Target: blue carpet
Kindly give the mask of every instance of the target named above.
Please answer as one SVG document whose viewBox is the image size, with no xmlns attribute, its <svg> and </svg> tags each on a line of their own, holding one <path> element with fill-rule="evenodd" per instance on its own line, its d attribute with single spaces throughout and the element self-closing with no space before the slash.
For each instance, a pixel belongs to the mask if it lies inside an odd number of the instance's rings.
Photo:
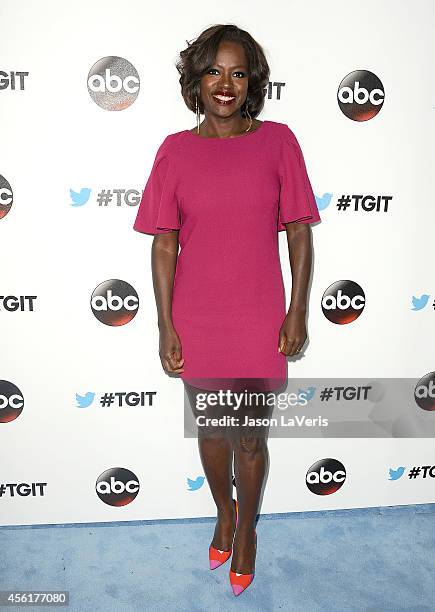
<svg viewBox="0 0 435 612">
<path fill-rule="evenodd" d="M 69 607 L 37 607 L 38 610 L 65 610 L 69 612 L 149 610 L 155 612 L 252 610 L 329 611 L 381 611 L 434 612 L 435 605 L 435 504 L 268 515 L 262 515 L 257 526 L 258 548 L 255 579 L 251 586 L 236 599 L 233 595 L 228 581 L 229 562 L 212 572 L 208 568 L 208 545 L 211 540 L 215 518 L 70 525 L 0 527 L 0 589 L 39 590 L 70 590 Z M 0 609 L 29 610 L 33 607 L 10 606 Z"/>
</svg>

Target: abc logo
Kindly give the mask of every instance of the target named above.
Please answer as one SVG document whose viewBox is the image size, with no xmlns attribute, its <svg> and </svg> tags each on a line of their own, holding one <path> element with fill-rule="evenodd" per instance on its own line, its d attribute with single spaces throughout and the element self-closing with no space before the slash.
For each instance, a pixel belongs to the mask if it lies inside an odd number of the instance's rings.
<svg viewBox="0 0 435 612">
<path fill-rule="evenodd" d="M 11 382 L 4 380 L 0 380 L 0 423 L 6 423 L 15 420 L 22 412 L 24 405 L 23 393 Z"/>
<path fill-rule="evenodd" d="M 323 313 L 327 319 L 336 324 L 347 324 L 352 322 L 360 316 L 365 306 L 365 295 L 360 285 L 353 281 L 349 280 L 340 280 L 329 286 L 323 295 L 321 303 Z"/>
<path fill-rule="evenodd" d="M 94 64 L 89 72 L 87 80 L 88 92 L 95 103 L 105 110 L 115 111 L 122 110 L 129 107 L 136 99 L 139 93 L 140 83 L 138 72 L 130 62 L 123 58 L 115 56 L 109 56 L 101 59 Z"/>
<path fill-rule="evenodd" d="M 414 394 L 415 400 L 418 406 L 424 410 L 429 411 L 435 411 L 435 372 L 430 372 L 420 379 L 416 385 L 414 390 Z"/>
<path fill-rule="evenodd" d="M 100 499 L 106 504 L 119 507 L 124 506 L 132 502 L 136 497 L 139 491 L 140 486 L 137 476 L 131 471 L 124 468 L 117 467 L 106 470 L 98 478 L 96 484 L 96 492 Z"/>
<path fill-rule="evenodd" d="M 355 121 L 366 121 L 373 118 L 381 110 L 385 96 L 383 85 L 377 76 L 372 72 L 365 70 L 357 70 L 350 73 L 343 79 L 338 88 L 337 97 L 340 109 L 346 117 Z"/>
<path fill-rule="evenodd" d="M 12 205 L 13 201 L 13 195 L 11 187 L 8 181 L 0 174 L 0 219 L 2 219 L 9 211 Z"/>
<path fill-rule="evenodd" d="M 91 306 L 93 313 L 98 320 L 103 323 L 110 326 L 117 326 L 124 325 L 132 320 L 136 314 L 139 306 L 139 300 L 138 295 L 134 288 L 127 282 L 117 279 L 110 279 L 97 286 L 92 294 L 91 301 Z"/>
<path fill-rule="evenodd" d="M 328 495 L 336 492 L 343 484 L 346 478 L 346 472 L 342 463 L 334 459 L 328 458 L 320 460 L 311 466 L 307 472 L 306 477 L 306 483 L 309 490 L 313 493 L 319 495 Z"/>
</svg>

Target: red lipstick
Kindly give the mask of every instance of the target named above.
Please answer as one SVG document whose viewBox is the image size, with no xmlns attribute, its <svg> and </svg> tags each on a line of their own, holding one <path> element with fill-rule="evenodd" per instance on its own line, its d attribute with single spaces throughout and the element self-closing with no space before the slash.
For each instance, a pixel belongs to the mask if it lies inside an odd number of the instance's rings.
<svg viewBox="0 0 435 612">
<path fill-rule="evenodd" d="M 232 92 L 225 90 L 218 90 L 212 94 L 212 96 L 214 100 L 217 104 L 224 105 L 229 105 L 233 103 L 235 101 L 236 97 L 233 92 Z"/>
</svg>

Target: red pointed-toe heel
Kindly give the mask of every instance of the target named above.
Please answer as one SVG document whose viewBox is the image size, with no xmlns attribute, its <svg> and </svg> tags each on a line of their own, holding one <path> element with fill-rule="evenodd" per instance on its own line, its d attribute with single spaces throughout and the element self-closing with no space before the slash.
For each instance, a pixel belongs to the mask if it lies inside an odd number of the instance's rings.
<svg viewBox="0 0 435 612">
<path fill-rule="evenodd" d="M 217 549 L 210 545 L 209 548 L 209 559 L 210 569 L 213 570 L 225 563 L 230 557 L 232 553 L 232 547 L 227 551 Z M 236 519 L 236 527 L 237 529 L 238 517 L 238 504 L 237 500 L 232 499 L 235 505 Z"/>
<path fill-rule="evenodd" d="M 248 574 L 239 573 L 230 569 L 229 574 L 230 583 L 235 596 L 239 596 L 253 581 L 255 572 Z M 255 549 L 257 545 L 257 535 L 255 530 Z"/>
</svg>

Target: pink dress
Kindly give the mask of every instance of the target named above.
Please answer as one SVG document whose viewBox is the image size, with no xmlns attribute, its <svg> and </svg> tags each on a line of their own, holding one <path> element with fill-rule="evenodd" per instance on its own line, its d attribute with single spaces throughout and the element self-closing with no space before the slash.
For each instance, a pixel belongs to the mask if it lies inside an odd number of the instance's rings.
<svg viewBox="0 0 435 612">
<path fill-rule="evenodd" d="M 286 356 L 278 352 L 279 331 L 286 314 L 285 293 L 279 255 L 278 232 L 284 230 L 287 222 L 311 223 L 321 221 L 300 146 L 294 134 L 286 124 L 265 120 L 256 131 L 249 134 L 230 138 L 204 138 L 186 130 L 168 135 L 158 149 L 153 166 L 145 187 L 133 228 L 137 231 L 153 235 L 179 229 L 179 249 L 173 289 L 172 319 L 181 342 L 185 370 L 180 375 L 183 380 L 201 389 L 242 388 L 245 379 L 258 381 L 262 390 L 276 390 L 286 383 L 287 364 Z"/>
</svg>

